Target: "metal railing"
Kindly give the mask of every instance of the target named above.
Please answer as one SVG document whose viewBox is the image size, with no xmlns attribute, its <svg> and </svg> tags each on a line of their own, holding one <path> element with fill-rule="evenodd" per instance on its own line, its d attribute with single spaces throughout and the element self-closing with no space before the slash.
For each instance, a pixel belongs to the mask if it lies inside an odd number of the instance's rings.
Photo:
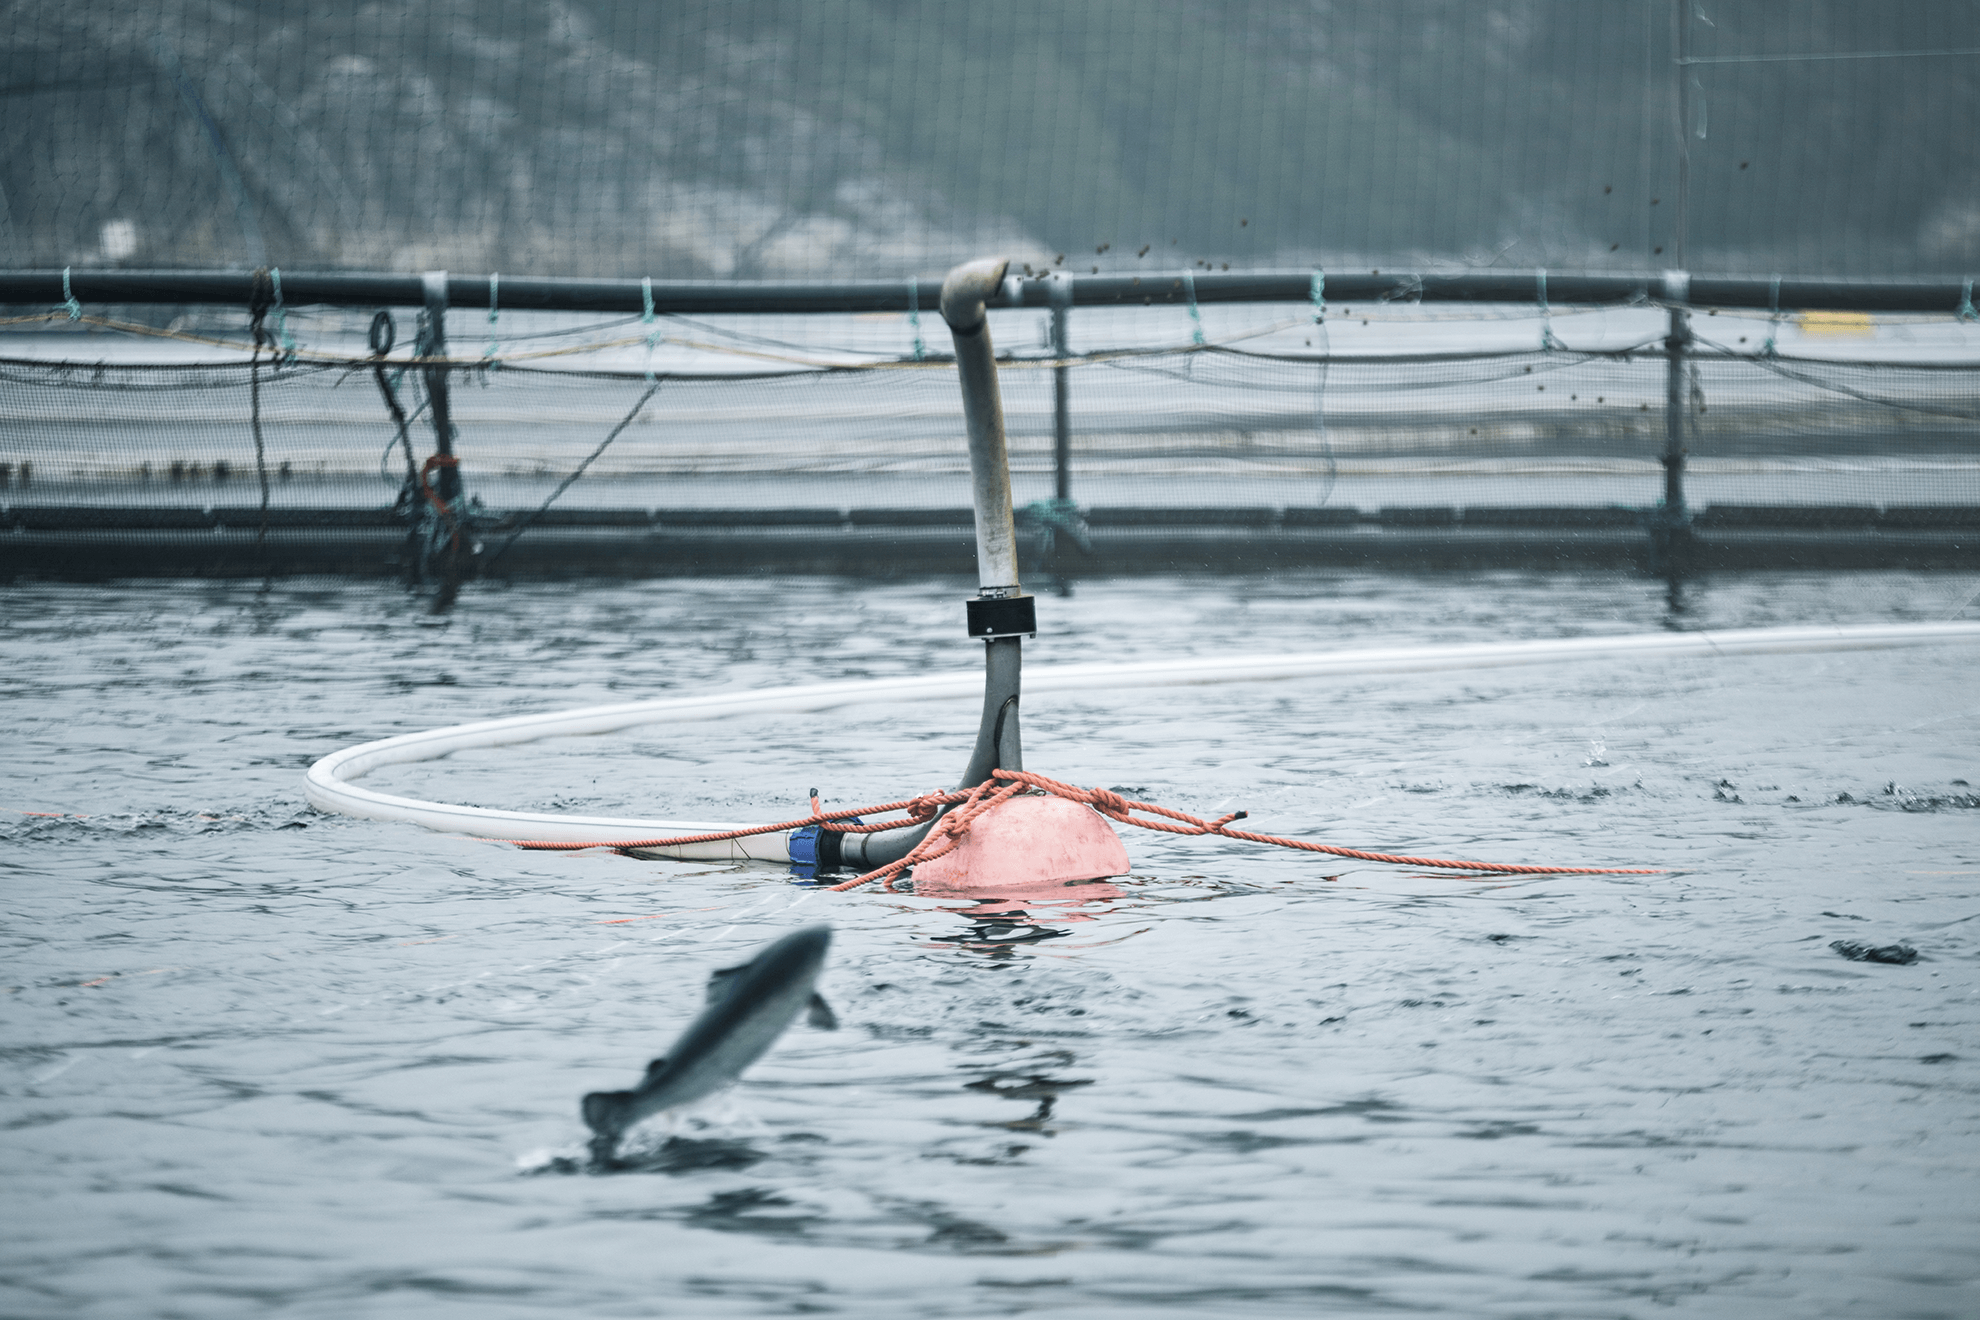
<svg viewBox="0 0 1980 1320">
<path fill-rule="evenodd" d="M 1710 276 L 1674 271 L 1632 274 L 1581 274 L 1550 271 L 1342 272 L 1309 270 L 1249 272 L 1154 272 L 1147 275 L 1041 273 L 1008 276 L 990 308 L 1112 307 L 1159 304 L 1310 301 L 1318 287 L 1328 301 L 1608 304 L 1667 302 L 1703 307 L 1813 311 L 1971 312 L 1971 280 L 1863 281 L 1827 278 Z M 788 313 L 934 310 L 940 297 L 941 278 L 887 281 L 805 282 L 728 282 L 440 274 L 436 275 L 450 307 L 486 307 L 495 296 L 503 310 L 623 313 L 644 311 L 649 288 L 656 313 Z M 252 272 L 114 270 L 0 271 L 0 305 L 62 306 L 72 297 L 81 303 L 254 305 L 267 286 L 266 274 Z M 282 296 L 289 304 L 352 307 L 427 307 L 430 274 L 283 271 L 280 276 Z"/>
<path fill-rule="evenodd" d="M 1660 347 L 1666 364 L 1662 505 L 1645 517 L 1655 567 L 1681 568 L 1692 536 L 1685 481 L 1691 414 L 1687 363 L 1693 352 L 1693 309 L 1752 309 L 1775 314 L 1815 312 L 1900 312 L 1974 316 L 1971 280 L 1866 281 L 1817 278 L 1702 276 L 1679 271 L 1617 275 L 1528 271 L 1410 272 L 1291 271 L 1089 274 L 1041 271 L 1007 275 L 985 299 L 988 308 L 1048 310 L 1051 353 L 1069 361 L 1068 324 L 1074 309 L 1245 303 L 1310 304 L 1317 321 L 1331 305 L 1432 303 L 1533 305 L 1544 315 L 1550 306 L 1658 307 L 1668 316 Z M 423 332 L 415 357 L 426 383 L 435 435 L 434 487 L 445 503 L 463 496 L 448 408 L 448 376 L 469 365 L 449 359 L 443 329 L 449 308 L 574 313 L 707 314 L 914 313 L 940 305 L 940 279 L 828 282 L 719 282 L 351 272 L 113 270 L 0 271 L 0 307 L 78 310 L 82 305 L 242 307 L 259 330 L 271 308 L 420 308 Z M 1054 371 L 1055 512 L 1076 523 L 1071 484 L 1072 451 L 1069 369 L 1062 360 Z"/>
</svg>

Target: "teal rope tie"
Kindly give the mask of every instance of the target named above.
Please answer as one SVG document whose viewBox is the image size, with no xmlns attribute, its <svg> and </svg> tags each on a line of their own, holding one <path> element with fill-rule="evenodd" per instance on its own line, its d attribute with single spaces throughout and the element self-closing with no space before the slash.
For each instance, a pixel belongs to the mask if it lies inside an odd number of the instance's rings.
<svg viewBox="0 0 1980 1320">
<path fill-rule="evenodd" d="M 1032 501 L 1014 511 L 1016 525 L 1042 532 L 1045 540 L 1040 549 L 1049 555 L 1055 535 L 1063 534 L 1088 553 L 1092 550 L 1089 530 L 1076 500 L 1055 498 Z"/>
<path fill-rule="evenodd" d="M 645 380 L 649 383 L 656 381 L 652 366 L 652 357 L 659 333 L 657 325 L 650 277 L 643 277 L 642 282 L 642 294 L 643 304 L 642 323 L 650 328 L 646 340 L 646 361 Z"/>
<path fill-rule="evenodd" d="M 1192 271 L 1185 270 L 1184 275 L 1185 286 L 1189 302 L 1189 312 L 1192 322 L 1192 338 L 1194 346 L 1202 346 L 1206 343 L 1198 307 Z"/>
<path fill-rule="evenodd" d="M 493 273 L 490 277 L 489 310 L 487 319 L 490 327 L 490 337 L 485 357 L 491 367 L 497 366 L 499 308 L 498 304 L 499 286 L 499 273 Z"/>
<path fill-rule="evenodd" d="M 1324 302 L 1325 278 L 1323 270 L 1316 270 L 1311 278 L 1309 294 L 1313 307 L 1313 320 L 1316 325 L 1324 322 Z"/>
<path fill-rule="evenodd" d="M 298 352 L 297 343 L 288 326 L 279 268 L 270 267 L 270 272 L 278 334 L 283 352 L 283 362 L 294 362 Z"/>
<path fill-rule="evenodd" d="M 1542 268 L 1536 271 L 1537 293 L 1538 306 L 1542 322 L 1541 349 L 1544 353 L 1565 347 L 1552 333 L 1550 311 L 1546 288 L 1546 270 Z"/>
<path fill-rule="evenodd" d="M 64 304 L 69 320 L 73 322 L 81 319 L 82 313 L 82 306 L 72 293 L 70 282 L 70 268 L 65 267 L 62 276 L 62 284 L 64 299 Z"/>
<path fill-rule="evenodd" d="M 1018 517 L 1027 522 L 1050 527 L 1069 532 L 1083 529 L 1080 522 L 1080 506 L 1076 500 L 1055 498 L 1031 501 L 1018 510 Z"/>
<path fill-rule="evenodd" d="M 1777 334 L 1781 319 L 1779 304 L 1780 276 L 1776 274 L 1771 277 L 1770 288 L 1770 314 L 1769 333 L 1761 349 L 1761 356 L 1769 358 L 1777 356 Z"/>
<path fill-rule="evenodd" d="M 918 279 L 909 279 L 909 300 L 910 304 L 908 319 L 913 339 L 912 346 L 912 357 L 917 363 L 925 359 L 925 347 L 920 328 L 918 297 Z"/>
<path fill-rule="evenodd" d="M 1973 280 L 1969 278 L 1963 282 L 1961 298 L 1957 313 L 1958 319 L 1965 321 L 1980 320 L 1980 313 L 1976 312 L 1972 299 Z M 65 290 L 66 288 L 66 271 L 65 273 Z M 76 315 L 72 312 L 72 319 Z"/>
</svg>

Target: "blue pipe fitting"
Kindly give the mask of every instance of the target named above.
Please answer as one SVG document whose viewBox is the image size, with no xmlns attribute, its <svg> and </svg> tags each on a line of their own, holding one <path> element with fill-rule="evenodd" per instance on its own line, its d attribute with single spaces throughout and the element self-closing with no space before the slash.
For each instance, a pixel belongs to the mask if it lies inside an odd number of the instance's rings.
<svg viewBox="0 0 1980 1320">
<path fill-rule="evenodd" d="M 817 873 L 818 849 L 822 831 L 818 825 L 801 827 L 789 836 L 787 844 L 791 866 L 791 875 L 795 881 L 814 881 Z"/>
<path fill-rule="evenodd" d="M 790 873 L 793 884 L 816 884 L 821 871 L 828 874 L 838 869 L 838 839 L 818 825 L 809 825 L 792 832 L 786 841 L 791 865 Z M 856 816 L 845 823 L 862 823 Z"/>
</svg>

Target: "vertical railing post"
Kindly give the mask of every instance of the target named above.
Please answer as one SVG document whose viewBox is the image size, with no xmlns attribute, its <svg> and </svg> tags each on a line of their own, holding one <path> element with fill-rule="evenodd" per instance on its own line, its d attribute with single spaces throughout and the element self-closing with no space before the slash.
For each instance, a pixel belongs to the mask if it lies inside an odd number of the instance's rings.
<svg viewBox="0 0 1980 1320">
<path fill-rule="evenodd" d="M 1667 270 L 1662 276 L 1662 295 L 1667 306 L 1665 439 L 1662 461 L 1665 472 L 1663 499 L 1653 526 L 1653 569 L 1662 572 L 1675 572 L 1685 566 L 1690 538 L 1690 523 L 1684 484 L 1689 438 L 1689 376 L 1688 351 L 1692 343 L 1688 301 L 1688 272 Z"/>
<path fill-rule="evenodd" d="M 1056 274 L 1051 281 L 1051 344 L 1059 363 L 1054 369 L 1054 435 L 1055 499 L 1063 504 L 1071 500 L 1071 460 L 1069 370 L 1065 360 L 1070 356 L 1068 326 L 1072 285 L 1069 275 Z"/>
<path fill-rule="evenodd" d="M 435 464 L 433 489 L 443 502 L 452 505 L 459 497 L 462 487 L 453 446 L 454 435 L 451 420 L 447 367 L 443 364 L 425 366 L 424 376 L 436 441 L 436 455 L 444 461 Z M 449 305 L 448 278 L 446 271 L 427 271 L 422 278 L 426 317 L 426 335 L 420 347 L 421 356 L 443 360 L 448 353 L 444 319 Z"/>
<path fill-rule="evenodd" d="M 1664 278 L 1666 299 L 1670 300 L 1668 332 L 1665 342 L 1667 362 L 1666 385 L 1666 431 L 1663 464 L 1665 468 L 1664 505 L 1671 515 L 1682 518 L 1685 511 L 1684 473 L 1688 444 L 1688 350 L 1692 341 L 1688 309 L 1681 303 L 1687 293 L 1688 278 L 1681 272 L 1667 272 Z"/>
</svg>

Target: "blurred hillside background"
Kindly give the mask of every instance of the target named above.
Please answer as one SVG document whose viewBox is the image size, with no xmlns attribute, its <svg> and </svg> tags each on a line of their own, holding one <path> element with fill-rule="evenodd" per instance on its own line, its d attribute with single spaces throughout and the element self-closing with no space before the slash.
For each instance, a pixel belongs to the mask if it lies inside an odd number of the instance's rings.
<svg viewBox="0 0 1980 1320">
<path fill-rule="evenodd" d="M 903 276 L 995 248 L 1037 265 L 1117 269 L 1146 265 L 1655 268 L 1671 264 L 1678 137 L 1673 0 L 1002 0 L 992 5 L 890 0 L 446 0 L 418 5 L 262 0 L 251 3 L 15 0 L 0 11 L 0 266 L 345 267 L 700 278 Z M 1962 0 L 1702 0 L 1690 8 L 1694 86 L 1688 265 L 1700 271 L 1861 275 L 1964 272 L 1980 266 L 1980 61 L 1973 57 L 1747 58 L 1980 49 L 1980 7 Z"/>
</svg>

